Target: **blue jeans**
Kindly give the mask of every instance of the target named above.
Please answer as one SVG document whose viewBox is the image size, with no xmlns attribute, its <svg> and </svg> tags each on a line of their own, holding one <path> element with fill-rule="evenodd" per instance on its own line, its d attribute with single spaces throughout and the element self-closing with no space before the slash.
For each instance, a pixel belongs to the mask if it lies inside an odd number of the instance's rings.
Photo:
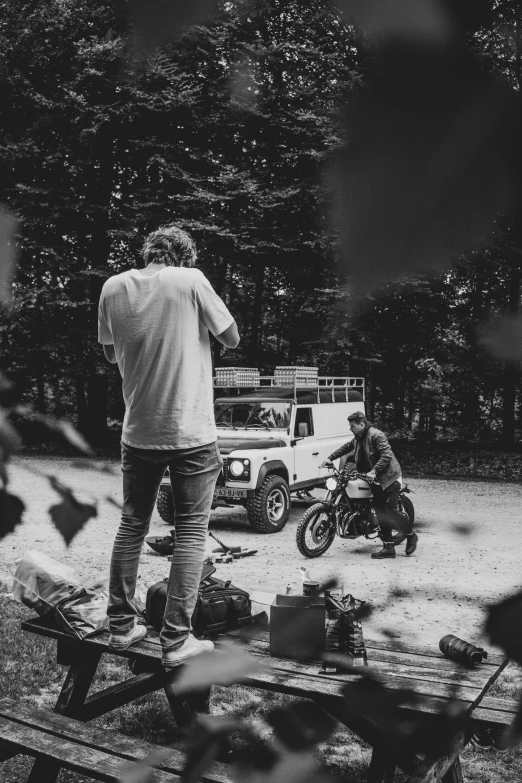
<svg viewBox="0 0 522 783">
<path fill-rule="evenodd" d="M 196 604 L 204 557 L 209 517 L 215 484 L 222 466 L 222 461 L 216 442 L 204 446 L 179 450 L 154 450 L 133 448 L 122 443 L 123 496 L 124 500 L 121 523 L 114 542 L 110 570 L 108 614 L 111 633 L 127 633 L 133 626 L 137 612 L 133 602 L 142 546 L 148 531 L 159 488 L 165 469 L 169 468 L 175 511 L 175 545 L 169 579 L 167 600 L 163 627 L 160 638 L 163 650 L 177 649 L 186 640 L 191 629 L 191 618 Z"/>
</svg>

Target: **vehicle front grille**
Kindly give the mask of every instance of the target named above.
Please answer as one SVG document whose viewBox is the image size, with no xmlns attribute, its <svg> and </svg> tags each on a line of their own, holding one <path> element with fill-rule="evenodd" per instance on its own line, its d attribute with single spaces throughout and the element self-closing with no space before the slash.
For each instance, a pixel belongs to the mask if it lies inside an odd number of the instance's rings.
<svg viewBox="0 0 522 783">
<path fill-rule="evenodd" d="M 229 460 L 228 457 L 222 456 L 223 462 L 223 466 L 222 473 L 219 475 L 223 477 L 223 483 L 225 484 L 229 477 L 228 472 L 228 464 Z"/>
</svg>

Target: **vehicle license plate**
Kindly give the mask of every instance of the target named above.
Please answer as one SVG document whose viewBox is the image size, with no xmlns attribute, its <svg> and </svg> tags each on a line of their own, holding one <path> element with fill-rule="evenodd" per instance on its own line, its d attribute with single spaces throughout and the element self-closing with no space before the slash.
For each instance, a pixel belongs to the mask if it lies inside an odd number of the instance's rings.
<svg viewBox="0 0 522 783">
<path fill-rule="evenodd" d="M 233 489 L 224 487 L 220 487 L 215 489 L 214 497 L 218 497 L 239 498 L 246 497 L 247 493 L 245 489 Z"/>
</svg>

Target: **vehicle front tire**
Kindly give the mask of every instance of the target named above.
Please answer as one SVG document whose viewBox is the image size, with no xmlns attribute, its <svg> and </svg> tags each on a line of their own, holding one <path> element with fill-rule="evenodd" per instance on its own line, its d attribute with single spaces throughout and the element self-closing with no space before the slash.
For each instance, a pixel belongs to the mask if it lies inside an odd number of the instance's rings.
<svg viewBox="0 0 522 783">
<path fill-rule="evenodd" d="M 287 482 L 281 477 L 277 475 L 268 475 L 260 488 L 256 491 L 255 496 L 247 500 L 247 514 L 250 525 L 256 532 L 267 534 L 276 533 L 283 529 L 288 520 L 290 511 L 290 492 Z"/>
<path fill-rule="evenodd" d="M 171 488 L 166 488 L 165 490 L 159 489 L 156 505 L 158 512 L 163 521 L 170 525 L 174 525 L 174 506 Z"/>
</svg>

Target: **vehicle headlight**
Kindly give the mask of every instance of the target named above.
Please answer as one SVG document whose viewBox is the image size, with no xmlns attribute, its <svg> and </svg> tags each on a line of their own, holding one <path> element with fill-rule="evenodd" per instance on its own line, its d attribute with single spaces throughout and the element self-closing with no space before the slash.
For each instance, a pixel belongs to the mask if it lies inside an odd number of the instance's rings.
<svg viewBox="0 0 522 783">
<path fill-rule="evenodd" d="M 229 466 L 229 473 L 236 478 L 242 476 L 246 469 L 249 463 L 241 460 L 232 460 Z"/>
<path fill-rule="evenodd" d="M 337 480 L 333 477 L 329 477 L 326 481 L 326 486 L 328 490 L 332 491 L 336 489 L 337 487 Z"/>
</svg>

